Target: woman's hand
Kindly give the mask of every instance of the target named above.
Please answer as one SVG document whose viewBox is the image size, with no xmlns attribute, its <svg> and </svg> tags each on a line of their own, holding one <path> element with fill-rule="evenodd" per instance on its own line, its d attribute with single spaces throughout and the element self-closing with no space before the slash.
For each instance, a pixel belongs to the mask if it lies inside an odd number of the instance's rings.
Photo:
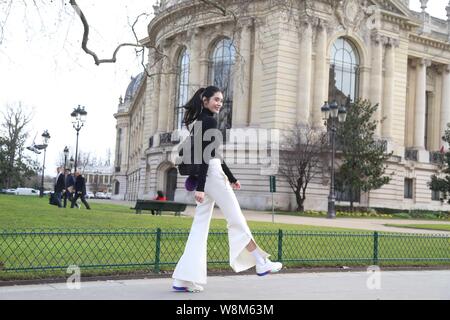
<svg viewBox="0 0 450 320">
<path fill-rule="evenodd" d="M 204 192 L 200 192 L 196 191 L 195 194 L 195 200 L 200 203 L 202 203 L 203 202 L 205 197 L 205 193 Z"/>
<path fill-rule="evenodd" d="M 239 181 L 235 181 L 237 182 L 231 184 L 232 188 L 235 190 L 239 190 L 241 189 L 241 185 Z"/>
</svg>

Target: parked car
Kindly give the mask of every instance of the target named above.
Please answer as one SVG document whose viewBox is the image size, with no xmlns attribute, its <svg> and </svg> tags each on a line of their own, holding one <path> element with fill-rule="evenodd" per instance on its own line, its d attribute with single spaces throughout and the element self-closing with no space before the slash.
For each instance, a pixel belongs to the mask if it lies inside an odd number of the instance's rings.
<svg viewBox="0 0 450 320">
<path fill-rule="evenodd" d="M 97 192 L 95 195 L 96 198 L 99 199 L 106 199 L 106 197 L 105 193 L 101 192 Z"/>
<path fill-rule="evenodd" d="M 91 199 L 95 198 L 94 194 L 91 192 L 87 192 L 85 198 L 90 199 Z"/>
<path fill-rule="evenodd" d="M 15 192 L 16 195 L 31 195 L 38 196 L 40 191 L 32 188 L 17 188 Z"/>
<path fill-rule="evenodd" d="M 105 193 L 106 200 L 107 199 L 111 199 L 112 193 Z"/>
<path fill-rule="evenodd" d="M 6 189 L 0 189 L 0 194 L 6 194 Z"/>
<path fill-rule="evenodd" d="M 14 195 L 16 191 L 16 189 L 13 189 L 9 188 L 11 189 L 6 189 L 6 194 L 13 194 Z"/>
</svg>

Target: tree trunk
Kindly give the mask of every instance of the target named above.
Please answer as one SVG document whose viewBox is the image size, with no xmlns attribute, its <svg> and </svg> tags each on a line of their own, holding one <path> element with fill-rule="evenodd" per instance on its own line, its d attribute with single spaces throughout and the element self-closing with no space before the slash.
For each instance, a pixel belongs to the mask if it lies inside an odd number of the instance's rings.
<svg viewBox="0 0 450 320">
<path fill-rule="evenodd" d="M 354 203 L 353 199 L 354 199 L 353 189 L 354 188 L 350 187 L 350 211 L 353 212 L 354 212 Z"/>
<path fill-rule="evenodd" d="M 297 211 L 303 213 L 304 211 L 304 202 L 305 198 L 300 195 L 300 190 L 299 190 L 295 192 L 297 205 Z"/>
</svg>

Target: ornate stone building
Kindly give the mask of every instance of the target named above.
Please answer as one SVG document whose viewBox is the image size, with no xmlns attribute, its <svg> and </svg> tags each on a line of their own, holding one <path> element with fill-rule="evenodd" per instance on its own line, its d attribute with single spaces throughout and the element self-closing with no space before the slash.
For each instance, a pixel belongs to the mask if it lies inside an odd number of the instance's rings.
<svg viewBox="0 0 450 320">
<path fill-rule="evenodd" d="M 148 26 L 148 37 L 141 41 L 150 48 L 148 78 L 142 74 L 133 79 L 115 115 L 117 122 L 117 139 L 113 197 L 132 200 L 153 197 L 157 190 L 164 190 L 171 200 L 193 202 L 193 195 L 184 190 L 184 178 L 177 175 L 171 154 L 172 148 L 186 132 L 181 126 L 183 111 L 181 107 L 199 87 L 213 84 L 225 89 L 224 107 L 218 120 L 222 129 L 271 128 L 282 130 L 298 122 L 322 126 L 321 109 L 324 101 L 364 98 L 379 104 L 377 119 L 385 119 L 376 131 L 378 137 L 394 155 L 389 162 L 388 172 L 394 172 L 391 183 L 378 190 L 360 196 L 359 203 L 373 207 L 449 209 L 426 185 L 432 174 L 439 172 L 439 167 L 435 164 L 436 154 L 442 147 L 441 137 L 450 117 L 450 2 L 447 8 L 447 22 L 427 14 L 427 0 L 422 0 L 422 13 L 410 11 L 408 0 L 317 0 L 248 1 L 232 0 L 221 1 L 237 15 L 224 15 L 200 1 L 167 0 L 155 7 L 156 16 Z M 271 205 L 268 176 L 261 175 L 261 165 L 229 165 L 244 187 L 236 193 L 243 208 L 268 209 Z M 329 186 L 328 170 L 324 170 L 322 176 L 309 187 L 305 208 L 310 209 L 326 209 Z M 279 179 L 275 199 L 277 208 L 286 209 L 295 208 L 295 197 L 286 183 Z"/>
</svg>

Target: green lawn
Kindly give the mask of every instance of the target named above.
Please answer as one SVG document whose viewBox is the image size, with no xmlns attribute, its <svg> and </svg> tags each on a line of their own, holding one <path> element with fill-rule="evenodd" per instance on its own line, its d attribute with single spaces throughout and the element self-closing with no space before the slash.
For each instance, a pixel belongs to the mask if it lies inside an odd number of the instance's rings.
<svg viewBox="0 0 450 320">
<path fill-rule="evenodd" d="M 128 206 L 108 204 L 91 203 L 92 210 L 86 210 L 82 204 L 81 209 L 59 208 L 48 204 L 48 198 L 21 196 L 0 195 L 0 229 L 7 229 L 52 228 L 77 228 L 100 229 L 134 228 L 157 229 L 155 228 L 167 229 L 179 229 L 190 228 L 192 221 L 192 217 L 176 217 L 172 214 L 166 214 L 162 216 L 154 216 L 147 213 L 138 215 Z M 261 222 L 249 222 L 250 229 L 267 230 L 305 230 L 328 231 L 358 231 L 350 229 L 320 227 L 299 225 L 265 223 Z M 221 219 L 213 219 L 211 222 L 211 229 L 226 229 L 226 221 Z"/>
<path fill-rule="evenodd" d="M 450 231 L 450 224 L 416 224 L 410 225 L 390 224 L 386 224 L 386 226 L 399 227 L 403 228 L 422 229 L 430 230 L 445 231 Z"/>
<path fill-rule="evenodd" d="M 353 213 L 349 212 L 339 212 L 339 210 L 336 214 L 336 219 L 384 219 L 388 220 L 397 219 L 401 219 L 394 215 L 380 214 L 376 214 L 376 215 L 358 212 Z M 283 211 L 279 211 L 274 214 L 281 215 L 293 216 L 306 217 L 317 218 L 322 219 L 327 217 L 327 212 L 295 212 Z"/>
<path fill-rule="evenodd" d="M 35 278 L 55 276 L 65 276 L 64 271 L 68 265 L 82 266 L 83 276 L 119 272 L 123 273 L 154 270 L 158 256 L 161 270 L 172 270 L 182 253 L 192 221 L 191 217 L 176 217 L 172 215 L 154 216 L 147 214 L 137 215 L 127 206 L 92 203 L 93 210 L 77 209 L 62 209 L 48 205 L 48 198 L 24 197 L 0 195 L 0 269 L 18 269 L 14 271 L 0 271 L 0 279 L 25 278 Z M 370 265 L 374 263 L 374 232 L 365 231 L 296 225 L 248 222 L 258 244 L 277 260 L 280 254 L 286 266 L 357 266 Z M 406 235 L 394 235 L 382 233 L 378 240 L 378 257 L 381 265 L 433 265 L 450 263 L 450 238 L 414 237 Z M 212 220 L 211 231 L 208 242 L 208 260 L 210 268 L 228 268 L 228 241 L 226 231 L 226 220 Z M 50 267 L 56 268 L 45 272 L 35 267 Z M 161 229 L 159 247 L 156 232 L 157 227 Z M 35 268 L 31 271 L 20 271 L 19 268 Z M 277 232 L 283 230 L 282 235 Z"/>
</svg>

